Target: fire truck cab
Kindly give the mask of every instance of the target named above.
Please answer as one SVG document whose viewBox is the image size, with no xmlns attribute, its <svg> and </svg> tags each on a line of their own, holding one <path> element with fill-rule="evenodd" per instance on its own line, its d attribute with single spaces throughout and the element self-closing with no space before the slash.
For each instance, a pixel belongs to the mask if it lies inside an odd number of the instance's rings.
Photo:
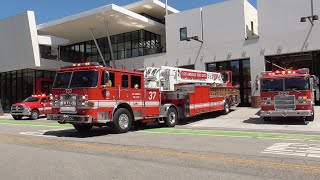
<svg viewBox="0 0 320 180">
<path fill-rule="evenodd" d="M 235 88 L 229 87 L 222 81 L 221 74 L 202 71 L 198 71 L 167 67 L 157 68 L 146 68 L 145 72 L 133 71 L 104 67 L 94 63 L 81 63 L 58 70 L 54 82 L 52 92 L 52 113 L 47 116 L 47 120 L 55 120 L 61 123 L 70 123 L 79 131 L 85 131 L 89 130 L 94 126 L 110 126 L 115 133 L 122 133 L 126 132 L 134 125 L 139 125 L 157 121 L 164 126 L 171 127 L 175 126 L 179 118 L 184 117 L 188 117 L 207 112 L 216 111 L 221 111 L 227 114 L 230 110 L 231 105 L 237 104 L 239 90 Z"/>
<path fill-rule="evenodd" d="M 272 117 L 300 117 L 305 118 L 305 122 L 312 121 L 314 120 L 314 94 L 315 88 L 317 84 L 316 77 L 309 74 L 309 69 L 303 68 L 305 69 L 293 70 L 287 70 L 271 72 L 263 72 L 260 81 L 260 91 L 261 107 L 260 116 L 266 121 L 270 121 Z"/>
<path fill-rule="evenodd" d="M 20 120 L 23 118 L 22 117 L 26 116 L 33 120 L 38 119 L 39 116 L 41 115 L 45 115 L 49 113 L 51 113 L 51 108 L 49 100 L 49 96 L 45 95 L 46 94 L 42 94 L 40 95 L 33 95 L 27 98 L 22 102 L 13 104 L 11 107 L 11 113 L 12 117 L 16 120 Z"/>
</svg>

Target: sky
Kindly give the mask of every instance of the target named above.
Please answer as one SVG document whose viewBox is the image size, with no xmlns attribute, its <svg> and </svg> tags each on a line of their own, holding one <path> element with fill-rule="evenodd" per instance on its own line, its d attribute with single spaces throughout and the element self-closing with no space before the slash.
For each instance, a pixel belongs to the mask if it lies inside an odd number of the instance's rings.
<svg viewBox="0 0 320 180">
<path fill-rule="evenodd" d="M 53 20 L 85 11 L 102 6 L 107 5 L 112 3 L 120 6 L 132 3 L 139 0 L 0 0 L 1 8 L 0 15 L 0 19 L 3 19 L 7 17 L 16 15 L 26 11 L 31 10 L 35 12 L 37 24 L 45 23 Z M 203 6 L 220 2 L 225 0 L 168 0 L 168 4 L 173 7 L 181 11 L 187 10 Z M 256 6 L 256 0 L 249 0 L 250 3 Z M 164 2 L 166 1 L 162 0 Z"/>
</svg>

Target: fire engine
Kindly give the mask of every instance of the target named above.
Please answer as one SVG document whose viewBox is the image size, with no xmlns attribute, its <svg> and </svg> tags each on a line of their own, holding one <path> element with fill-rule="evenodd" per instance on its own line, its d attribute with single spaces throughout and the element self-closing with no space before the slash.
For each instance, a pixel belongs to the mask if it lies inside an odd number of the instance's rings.
<svg viewBox="0 0 320 180">
<path fill-rule="evenodd" d="M 305 68 L 304 69 L 294 70 L 287 70 L 271 72 L 272 71 L 263 72 L 260 80 L 260 91 L 261 107 L 260 116 L 266 121 L 270 121 L 272 117 L 303 117 L 306 123 L 314 120 L 314 93 L 317 82 L 316 77 L 309 74 L 309 69 Z"/>
<path fill-rule="evenodd" d="M 26 116 L 33 120 L 38 119 L 39 116 L 41 115 L 45 115 L 49 113 L 51 113 L 51 108 L 49 100 L 49 96 L 45 95 L 46 94 L 42 94 L 40 95 L 33 95 L 27 98 L 22 102 L 14 104 L 11 107 L 11 113 L 12 117 L 16 120 L 20 120 L 23 118 L 22 117 Z"/>
<path fill-rule="evenodd" d="M 231 106 L 239 103 L 239 90 L 230 84 L 231 72 L 219 73 L 184 69 L 180 68 L 166 67 L 157 68 L 151 67 L 145 68 L 143 72 L 139 71 L 132 71 L 101 66 L 94 63 L 81 63 L 58 70 L 54 82 L 52 92 L 52 114 L 48 114 L 47 119 L 57 121 L 60 123 L 70 123 L 79 131 L 88 131 L 94 126 L 110 126 L 115 133 L 123 133 L 128 131 L 132 126 L 140 124 L 141 125 L 148 123 L 157 121 L 161 124 L 168 127 L 174 127 L 179 118 L 194 116 L 203 113 L 215 111 L 220 111 L 224 114 L 228 114 Z"/>
</svg>

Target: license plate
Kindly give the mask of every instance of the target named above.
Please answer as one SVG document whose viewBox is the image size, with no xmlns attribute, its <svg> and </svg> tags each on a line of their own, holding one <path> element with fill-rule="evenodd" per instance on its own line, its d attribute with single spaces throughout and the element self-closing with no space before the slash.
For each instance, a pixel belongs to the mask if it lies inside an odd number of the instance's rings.
<svg viewBox="0 0 320 180">
<path fill-rule="evenodd" d="M 74 102 L 72 101 L 62 101 L 62 106 L 75 106 Z"/>
<path fill-rule="evenodd" d="M 63 115 L 61 119 L 61 120 L 66 121 L 74 121 L 74 117 L 72 116 L 67 115 Z"/>
</svg>

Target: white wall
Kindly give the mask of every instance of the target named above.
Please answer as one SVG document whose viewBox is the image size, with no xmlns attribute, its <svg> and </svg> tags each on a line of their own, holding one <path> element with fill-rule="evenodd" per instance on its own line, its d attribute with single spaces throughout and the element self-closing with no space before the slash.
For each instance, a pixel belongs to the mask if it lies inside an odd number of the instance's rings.
<svg viewBox="0 0 320 180">
<path fill-rule="evenodd" d="M 39 47 L 37 41 L 37 35 L 36 24 L 34 14 L 32 11 L 28 11 L 22 14 L 2 20 L 0 22 L 0 72 L 29 68 L 35 68 L 36 66 L 40 66 Z"/>
<path fill-rule="evenodd" d="M 320 49 L 320 21 L 314 21 L 315 26 L 311 26 L 311 24 L 308 20 L 304 23 L 300 22 L 300 18 L 304 16 L 311 16 L 311 0 L 258 0 L 259 24 L 259 31 L 261 43 L 261 48 L 265 50 L 265 55 L 269 55 L 283 53 L 288 53 L 306 51 L 311 50 Z M 314 0 L 314 12 L 320 17 L 320 0 Z"/>
<path fill-rule="evenodd" d="M 255 77 L 261 73 L 264 69 L 264 58 L 260 54 L 259 41 L 258 39 L 246 40 L 247 35 L 246 29 L 246 25 L 251 26 L 251 21 L 258 22 L 257 12 L 255 8 L 249 4 L 247 0 L 230 0 L 224 2 L 203 7 L 203 28 L 204 35 L 203 44 L 195 41 L 180 41 L 179 29 L 183 27 L 188 27 L 188 37 L 197 35 L 201 38 L 201 27 L 200 8 L 171 15 L 168 16 L 166 22 L 167 51 L 166 55 L 160 57 L 148 58 L 144 61 L 145 66 L 159 66 L 163 65 L 174 66 L 195 65 L 195 69 L 201 70 L 205 70 L 206 63 L 240 59 L 245 59 L 250 58 L 251 68 L 251 76 Z M 255 33 L 258 33 L 258 24 L 254 22 L 255 26 Z M 252 80 L 252 87 L 254 82 L 254 77 Z M 254 90 L 253 92 L 254 96 L 256 93 Z"/>
</svg>

